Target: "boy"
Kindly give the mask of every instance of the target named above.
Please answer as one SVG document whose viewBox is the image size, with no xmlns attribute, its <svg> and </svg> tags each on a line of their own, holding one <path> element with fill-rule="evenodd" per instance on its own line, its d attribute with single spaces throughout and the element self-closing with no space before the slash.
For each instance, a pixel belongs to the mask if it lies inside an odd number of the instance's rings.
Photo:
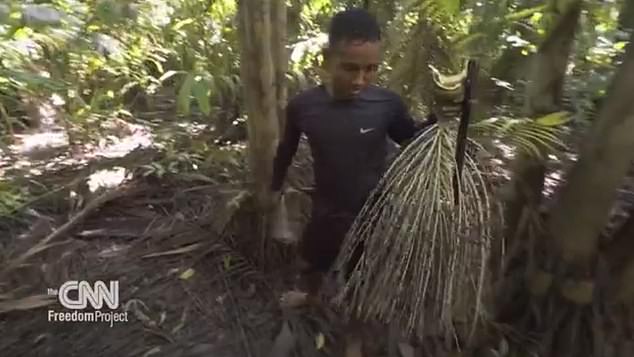
<svg viewBox="0 0 634 357">
<path fill-rule="evenodd" d="M 436 117 L 431 116 L 427 123 L 417 124 L 411 117 L 403 101 L 396 93 L 373 85 L 381 59 L 381 31 L 374 17 L 363 9 L 351 9 L 336 14 L 332 19 L 329 31 L 329 43 L 324 52 L 324 63 L 327 75 L 326 83 L 300 93 L 289 101 L 287 108 L 287 119 L 285 131 L 279 145 L 274 163 L 272 187 L 274 200 L 278 200 L 287 170 L 297 149 L 301 134 L 307 135 L 314 162 L 315 190 L 313 197 L 312 217 L 305 230 L 300 249 L 301 256 L 310 266 L 304 277 L 308 291 L 304 293 L 290 292 L 282 298 L 282 305 L 297 306 L 307 302 L 306 298 L 314 298 L 320 288 L 324 274 L 328 272 L 337 257 L 343 239 L 366 200 L 381 178 L 387 165 L 388 137 L 400 145 L 410 140 Z"/>
</svg>

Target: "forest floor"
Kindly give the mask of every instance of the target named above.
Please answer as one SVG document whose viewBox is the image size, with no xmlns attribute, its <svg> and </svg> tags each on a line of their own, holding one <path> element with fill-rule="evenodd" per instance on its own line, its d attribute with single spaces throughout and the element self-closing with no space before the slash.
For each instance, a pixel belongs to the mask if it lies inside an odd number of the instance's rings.
<svg viewBox="0 0 634 357">
<path fill-rule="evenodd" d="M 6 182 L 40 189 L 42 194 L 17 216 L 0 220 L 0 336 L 0 350 L 3 356 L 175 356 L 253 357 L 267 356 L 274 347 L 283 350 L 294 344 L 302 356 L 330 356 L 337 343 L 338 319 L 333 311 L 322 309 L 281 311 L 278 301 L 280 293 L 293 287 L 294 263 L 293 248 L 274 243 L 259 248 L 248 195 L 244 185 L 244 170 L 237 165 L 217 169 L 210 175 L 166 175 L 161 179 L 140 174 L 141 168 L 161 160 L 160 155 L 151 145 L 150 131 L 137 127 L 96 146 L 85 145 L 68 151 L 62 130 L 53 126 L 41 128 L 22 137 L 12 151 L 3 154 L 0 171 Z M 56 289 L 67 280 L 119 280 L 120 312 L 127 312 L 128 322 L 53 322 L 48 320 L 49 310 L 64 311 L 56 295 L 48 295 L 48 288 Z M 93 192 L 98 184 L 111 187 Z M 300 196 L 297 204 L 307 206 Z"/>
</svg>

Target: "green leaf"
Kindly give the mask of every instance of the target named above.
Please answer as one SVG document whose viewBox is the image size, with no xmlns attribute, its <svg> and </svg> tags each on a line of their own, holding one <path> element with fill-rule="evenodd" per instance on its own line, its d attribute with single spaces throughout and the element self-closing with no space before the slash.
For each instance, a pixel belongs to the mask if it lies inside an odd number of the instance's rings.
<svg viewBox="0 0 634 357">
<path fill-rule="evenodd" d="M 528 17 L 532 17 L 535 22 L 539 20 L 543 14 L 540 12 L 546 9 L 546 5 L 539 5 L 531 8 L 523 9 L 505 16 L 505 20 L 510 21 L 515 21 L 523 19 Z"/>
<path fill-rule="evenodd" d="M 159 73 L 163 73 L 164 71 L 164 69 L 161 63 L 157 60 L 153 58 L 148 58 L 147 60 L 154 64 Z"/>
<path fill-rule="evenodd" d="M 194 20 L 193 18 L 189 18 L 177 22 L 172 28 L 172 30 L 177 31 L 183 27 L 194 22 Z"/>
<path fill-rule="evenodd" d="M 179 112 L 186 115 L 190 113 L 190 97 L 192 93 L 192 89 L 194 82 L 195 77 L 192 73 L 188 73 L 178 93 L 177 104 Z"/>
<path fill-rule="evenodd" d="M 444 8 L 447 12 L 449 16 L 454 16 L 458 14 L 460 10 L 460 5 L 461 1 L 459 0 L 441 0 L 439 1 Z"/>
<path fill-rule="evenodd" d="M 158 79 L 161 83 L 174 76 L 175 75 L 179 74 L 183 74 L 188 73 L 184 71 L 180 71 L 170 70 L 166 72 Z"/>
<path fill-rule="evenodd" d="M 629 43 L 626 41 L 622 41 L 614 43 L 613 48 L 616 50 L 623 50 L 626 46 Z"/>
<path fill-rule="evenodd" d="M 183 280 L 187 280 L 191 278 L 195 273 L 195 270 L 191 268 L 189 268 L 180 274 L 179 278 Z"/>
<path fill-rule="evenodd" d="M 535 120 L 535 122 L 541 125 L 546 126 L 559 126 L 564 124 L 568 122 L 570 118 L 567 112 L 557 112 L 546 115 Z"/>
<path fill-rule="evenodd" d="M 25 40 L 30 38 L 34 33 L 32 29 L 28 27 L 23 27 L 16 30 L 13 36 L 15 40 Z"/>
<path fill-rule="evenodd" d="M 205 115 L 209 115 L 211 111 L 210 102 L 209 103 L 210 97 L 210 91 L 211 89 L 208 81 L 199 77 L 194 83 L 192 89 L 192 93 L 196 99 L 198 105 L 200 109 Z"/>
</svg>

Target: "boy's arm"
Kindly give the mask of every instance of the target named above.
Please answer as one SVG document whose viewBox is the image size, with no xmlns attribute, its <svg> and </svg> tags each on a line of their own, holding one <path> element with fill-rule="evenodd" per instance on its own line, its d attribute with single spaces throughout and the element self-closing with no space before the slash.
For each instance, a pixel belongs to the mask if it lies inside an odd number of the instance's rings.
<svg viewBox="0 0 634 357">
<path fill-rule="evenodd" d="M 286 109 L 286 123 L 283 135 L 279 143 L 273 165 L 273 170 L 271 190 L 278 193 L 281 189 L 289 167 L 297 150 L 301 134 L 301 131 L 297 124 L 297 115 L 293 102 L 289 102 Z"/>
<path fill-rule="evenodd" d="M 399 97 L 395 103 L 394 115 L 388 129 L 388 134 L 392 140 L 393 140 L 401 146 L 409 142 L 420 134 L 423 130 L 437 122 L 437 118 L 433 113 L 428 116 L 424 122 L 417 122 L 412 118 L 408 109 L 403 100 Z"/>
</svg>

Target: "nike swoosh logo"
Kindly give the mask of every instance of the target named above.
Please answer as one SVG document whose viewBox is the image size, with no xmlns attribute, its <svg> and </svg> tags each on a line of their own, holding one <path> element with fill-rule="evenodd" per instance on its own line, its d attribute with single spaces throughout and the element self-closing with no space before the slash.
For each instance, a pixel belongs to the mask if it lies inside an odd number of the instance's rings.
<svg viewBox="0 0 634 357">
<path fill-rule="evenodd" d="M 366 128 L 360 128 L 360 132 L 361 134 L 365 134 L 370 132 L 374 130 L 376 129 L 374 128 L 370 128 L 364 129 Z"/>
</svg>

